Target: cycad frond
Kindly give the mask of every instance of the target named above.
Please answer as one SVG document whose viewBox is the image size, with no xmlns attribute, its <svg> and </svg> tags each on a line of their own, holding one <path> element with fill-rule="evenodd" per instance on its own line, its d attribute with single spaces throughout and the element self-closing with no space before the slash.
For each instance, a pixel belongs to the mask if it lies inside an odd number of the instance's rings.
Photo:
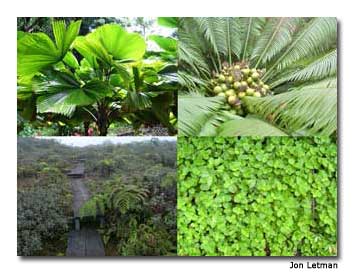
<svg viewBox="0 0 354 273">
<path fill-rule="evenodd" d="M 209 83 L 201 78 L 188 74 L 182 71 L 179 71 L 178 74 L 178 81 L 181 86 L 190 91 L 199 92 L 200 92 L 200 90 L 206 89 L 209 84 Z"/>
<path fill-rule="evenodd" d="M 262 17 L 242 17 L 237 20 L 239 20 L 239 24 L 242 30 L 242 36 L 241 34 L 240 39 L 243 43 L 242 48 L 242 54 L 241 58 L 243 61 L 247 59 L 248 59 L 258 35 L 260 35 L 262 27 L 263 27 L 265 22 L 266 22 L 266 19 Z"/>
<path fill-rule="evenodd" d="M 272 59 L 283 49 L 291 42 L 293 33 L 297 30 L 301 18 L 293 17 L 288 18 L 286 17 L 281 17 L 279 18 L 268 18 L 267 22 L 262 31 L 261 35 L 258 37 L 252 53 L 251 60 L 255 60 L 255 67 L 257 67 L 261 64 L 263 65 Z"/>
<path fill-rule="evenodd" d="M 180 65 L 188 65 L 196 75 L 200 76 L 204 74 L 209 75 L 210 73 L 210 69 L 205 57 L 208 51 L 204 40 L 199 28 L 193 18 L 180 18 L 180 27 L 178 31 L 178 56 Z"/>
<path fill-rule="evenodd" d="M 236 119 L 239 117 L 231 114 L 226 111 L 217 111 L 219 112 L 215 112 L 211 115 L 210 115 L 201 128 L 200 133 L 199 131 L 199 136 L 214 136 L 218 135 L 218 128 L 227 121 L 231 119 L 232 118 Z"/>
<path fill-rule="evenodd" d="M 309 88 L 312 89 L 319 89 L 324 88 L 322 89 L 331 88 L 336 89 L 337 87 L 337 79 L 336 75 L 334 75 L 330 77 L 327 77 L 318 81 L 310 82 L 311 83 L 306 82 L 288 91 L 296 90 L 300 90 Z"/>
<path fill-rule="evenodd" d="M 178 127 L 180 135 L 188 136 L 199 135 L 206 123 L 214 114 L 218 112 L 223 108 L 224 104 L 223 98 L 219 97 L 204 97 L 195 93 L 194 95 L 180 95 L 178 99 L 178 112 L 179 116 Z"/>
<path fill-rule="evenodd" d="M 221 54 L 226 56 L 228 51 L 227 41 L 225 38 L 227 34 L 225 29 L 223 25 L 223 19 L 218 17 L 199 17 L 195 19 L 199 26 L 204 36 L 216 57 L 217 59 L 219 69 L 221 69 Z"/>
<path fill-rule="evenodd" d="M 275 87 L 285 82 L 291 81 L 295 82 L 300 81 L 312 81 L 322 79 L 326 77 L 335 76 L 337 72 L 337 50 L 333 49 L 327 53 L 315 57 L 308 61 L 296 63 L 293 67 L 288 69 L 270 84 L 271 88 Z"/>
<path fill-rule="evenodd" d="M 236 18 L 224 17 L 226 18 L 221 18 L 221 21 L 224 26 L 226 37 L 225 37 L 227 49 L 227 56 L 229 64 L 231 64 L 233 60 L 233 55 L 237 56 L 235 57 L 240 57 L 241 55 L 242 46 L 242 42 L 239 38 L 241 34 L 241 27 L 238 20 Z"/>
<path fill-rule="evenodd" d="M 264 80 L 267 80 L 270 76 L 272 72 L 277 69 L 283 69 L 298 61 L 311 56 L 312 55 L 317 55 L 322 53 L 334 46 L 335 46 L 336 37 L 337 33 L 337 25 L 336 18 L 330 17 L 318 17 L 310 20 L 295 36 L 292 42 L 280 56 L 278 56 L 276 61 L 266 73 L 264 76 Z"/>
<path fill-rule="evenodd" d="M 307 86 L 302 88 L 274 96 L 262 98 L 254 98 L 250 97 L 245 99 L 246 104 L 250 112 L 259 115 L 265 119 L 269 120 L 271 123 L 276 124 L 287 131 L 294 133 L 298 131 L 306 130 L 309 134 L 320 135 L 330 135 L 336 130 L 337 122 L 337 92 L 336 88 L 322 88 Z"/>
<path fill-rule="evenodd" d="M 272 125 L 267 122 L 257 118 L 251 117 L 247 117 L 245 118 L 239 118 L 230 120 L 224 123 L 219 127 L 218 131 L 218 135 L 223 136 L 286 136 L 287 134 L 276 127 Z"/>
</svg>

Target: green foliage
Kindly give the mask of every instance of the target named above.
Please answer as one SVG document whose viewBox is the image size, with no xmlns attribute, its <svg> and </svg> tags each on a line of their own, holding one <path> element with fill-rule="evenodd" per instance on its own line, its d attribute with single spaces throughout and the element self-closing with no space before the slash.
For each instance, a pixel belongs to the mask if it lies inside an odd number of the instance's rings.
<svg viewBox="0 0 354 273">
<path fill-rule="evenodd" d="M 109 183 L 105 183 L 104 189 L 101 189 L 101 192 L 95 195 L 83 205 L 80 209 L 80 217 L 89 216 L 94 217 L 97 215 L 104 215 L 105 212 L 109 211 L 113 211 L 117 212 L 121 214 L 126 214 L 128 211 L 136 208 L 144 203 L 149 191 L 136 185 L 129 185 L 121 183 L 119 178 L 118 182 L 113 181 Z"/>
<path fill-rule="evenodd" d="M 160 141 L 156 139 L 148 142 L 140 142 L 122 145 L 107 144 L 83 149 L 78 153 L 83 157 L 93 159 L 86 162 L 87 176 L 91 177 L 88 184 L 92 197 L 80 208 L 80 216 L 94 218 L 98 215 L 102 215 L 105 220 L 105 224 L 100 230 L 106 251 L 106 255 L 120 256 L 153 255 L 176 255 L 176 151 L 175 142 Z M 110 171 L 110 175 L 106 175 L 106 166 Z M 101 170 L 105 170 L 102 176 Z"/>
<path fill-rule="evenodd" d="M 185 96 L 186 91 L 191 94 L 198 93 L 204 97 L 212 96 L 216 84 L 228 84 L 229 79 L 223 79 L 215 80 L 225 68 L 236 63 L 258 69 L 261 75 L 260 80 L 270 87 L 275 95 L 262 99 L 250 99 L 258 102 L 265 101 L 276 104 L 286 96 L 289 100 L 289 108 L 283 108 L 278 105 L 276 119 L 269 115 L 276 109 L 264 105 L 256 111 L 252 111 L 252 105 L 238 112 L 232 113 L 234 117 L 225 117 L 223 113 L 224 109 L 195 109 L 192 115 L 182 115 L 179 124 L 179 129 L 182 135 L 198 136 L 228 135 L 231 130 L 233 135 L 253 135 L 263 136 L 267 134 L 269 126 L 264 127 L 254 130 L 259 122 L 266 122 L 289 135 L 330 135 L 335 134 L 337 127 L 335 122 L 337 118 L 337 113 L 335 109 L 337 86 L 331 84 L 331 92 L 327 92 L 326 88 L 322 85 L 318 86 L 318 92 L 310 92 L 313 86 L 325 81 L 335 82 L 337 71 L 337 23 L 334 17 L 302 18 L 275 17 L 271 18 L 259 17 L 237 17 L 233 18 L 213 17 L 191 18 L 179 18 L 178 36 L 179 40 L 179 74 L 181 86 L 181 94 L 184 98 L 179 105 L 183 112 L 183 104 L 193 104 L 193 98 Z M 258 118 L 247 121 L 250 130 L 245 130 L 245 122 L 238 116 L 247 117 L 244 113 L 250 113 Z M 233 96 L 229 103 L 249 101 L 244 95 L 236 98 Z M 206 130 L 200 125 L 206 123 L 212 117 L 213 125 Z M 295 92 L 300 88 L 309 90 L 305 93 Z M 237 87 L 228 86 L 230 91 L 238 91 Z M 218 128 L 224 123 L 228 123 L 228 129 L 225 124 L 222 129 Z M 235 79 L 240 76 L 236 75 L 229 75 Z M 227 97 L 232 96 L 225 93 Z M 326 112 L 329 107 L 330 111 Z"/>
<path fill-rule="evenodd" d="M 170 135 L 176 134 L 175 121 L 177 116 L 176 95 L 178 87 L 176 74 L 177 70 L 176 59 L 177 43 L 174 38 L 152 35 L 150 40 L 160 45 L 161 51 L 157 52 L 148 52 L 146 41 L 141 34 L 134 32 L 129 32 L 114 19 L 114 23 L 100 25 L 88 34 L 85 30 L 84 35 L 80 35 L 81 20 L 71 21 L 67 25 L 65 20 L 56 20 L 52 19 L 52 37 L 44 33 L 30 33 L 19 31 L 17 43 L 18 59 L 18 108 L 19 118 L 34 123 L 38 126 L 44 127 L 45 122 L 61 122 L 62 126 L 77 127 L 84 123 L 84 135 L 88 134 L 90 123 L 95 123 L 99 135 L 107 135 L 111 123 L 123 121 L 137 128 L 143 124 L 162 125 L 167 128 Z M 137 18 L 135 23 L 145 26 L 149 22 L 144 22 L 143 18 Z M 68 133 L 68 130 L 58 130 L 60 135 Z"/>
<path fill-rule="evenodd" d="M 17 233 L 17 250 L 19 256 L 28 256 L 39 255 L 45 248 L 46 241 L 55 240 L 60 239 L 68 230 L 67 221 L 67 217 L 64 212 L 63 207 L 61 204 L 61 194 L 60 190 L 54 188 L 47 188 L 43 189 L 38 187 L 25 192 L 23 191 L 18 192 Z M 56 253 L 46 254 L 47 255 L 56 255 Z M 61 249 L 57 249 L 58 253 Z"/>
<path fill-rule="evenodd" d="M 186 256 L 335 256 L 337 252 L 337 145 L 330 137 L 293 138 L 283 137 L 262 138 L 260 137 L 228 138 L 215 137 L 217 138 L 178 138 L 178 172 L 179 176 L 178 193 L 178 255 Z"/>
<path fill-rule="evenodd" d="M 207 98 L 198 94 L 192 94 L 188 95 L 183 95 L 179 96 L 178 101 L 178 111 L 181 118 L 179 122 L 180 135 L 198 135 L 202 134 L 204 128 L 209 124 L 215 123 L 214 117 L 217 111 L 223 108 L 224 104 L 223 99 L 219 97 L 215 97 Z"/>
<path fill-rule="evenodd" d="M 107 140 L 105 144 L 80 147 L 63 145 L 54 140 L 27 137 L 18 139 L 18 251 L 19 255 L 59 255 L 65 252 L 67 237 L 67 226 L 73 215 L 73 200 L 72 191 L 66 173 L 78 162 L 85 162 L 85 182 L 91 197 L 80 209 L 79 216 L 83 218 L 82 225 L 91 225 L 91 220 L 99 216 L 104 217 L 104 224 L 99 227 L 105 246 L 106 255 L 176 255 L 176 144 L 174 140 L 162 141 L 155 138 L 148 141 L 139 141 L 126 144 L 120 144 L 114 145 Z"/>
<path fill-rule="evenodd" d="M 272 123 L 277 125 L 285 130 L 292 132 L 295 134 L 305 132 L 304 134 L 319 135 L 331 135 L 337 130 L 337 91 L 336 87 L 330 87 L 326 88 L 322 87 L 313 87 L 308 85 L 304 87 L 272 97 L 262 98 L 258 99 L 252 98 L 246 98 L 245 101 L 251 113 L 257 114 Z M 307 110 L 311 107 L 311 115 Z"/>
<path fill-rule="evenodd" d="M 45 255 L 56 255 L 60 252 L 65 250 L 65 244 L 59 244 L 54 251 L 48 250 L 47 245 L 51 243 L 55 244 L 61 242 L 65 236 L 68 229 L 68 220 L 71 213 L 71 200 L 72 198 L 70 186 L 64 174 L 57 168 L 50 164 L 43 162 L 39 162 L 36 164 L 23 164 L 18 166 L 19 186 L 17 194 L 17 243 L 18 255 L 22 256 Z M 22 185 L 21 179 L 30 177 L 34 181 Z"/>
<path fill-rule="evenodd" d="M 18 75 L 21 77 L 30 77 L 50 65 L 53 65 L 59 62 L 66 54 L 79 32 L 81 21 L 71 22 L 67 28 L 65 22 L 61 21 L 53 21 L 52 26 L 55 38 L 55 44 L 47 35 L 43 33 L 26 34 L 20 33 L 18 37 L 18 45 L 17 49 L 18 53 Z"/>
</svg>

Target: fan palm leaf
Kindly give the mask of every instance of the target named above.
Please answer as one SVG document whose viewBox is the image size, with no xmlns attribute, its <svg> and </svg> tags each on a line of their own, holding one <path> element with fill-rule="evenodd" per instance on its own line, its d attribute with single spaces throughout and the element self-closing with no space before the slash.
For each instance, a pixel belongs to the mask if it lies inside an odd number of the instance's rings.
<svg viewBox="0 0 354 273">
<path fill-rule="evenodd" d="M 91 80 L 84 84 L 82 84 L 75 79 L 76 78 L 68 73 L 52 71 L 52 73 L 48 74 L 36 87 L 35 93 L 38 95 L 37 102 L 37 111 L 40 113 L 53 113 L 62 114 L 67 116 L 71 116 L 77 106 L 82 106 L 89 105 L 102 98 L 113 91 L 109 87 L 106 83 L 99 80 Z"/>
<path fill-rule="evenodd" d="M 32 77 L 36 74 L 49 66 L 57 63 L 63 59 L 78 34 L 81 23 L 81 21 L 72 22 L 67 28 L 63 21 L 54 21 L 52 25 L 55 38 L 55 42 L 52 41 L 49 36 L 43 33 L 19 33 L 19 36 L 17 46 L 17 54 L 18 52 L 17 61 L 18 75 L 21 77 Z"/>
</svg>

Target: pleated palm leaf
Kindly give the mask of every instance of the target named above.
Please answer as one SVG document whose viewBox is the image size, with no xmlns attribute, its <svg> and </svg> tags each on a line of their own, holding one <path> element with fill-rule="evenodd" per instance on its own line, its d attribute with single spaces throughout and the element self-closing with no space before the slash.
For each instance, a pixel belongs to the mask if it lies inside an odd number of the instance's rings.
<svg viewBox="0 0 354 273">
<path fill-rule="evenodd" d="M 337 108 L 337 86 L 336 82 L 337 64 L 337 51 L 336 47 L 337 29 L 336 19 L 328 17 L 310 18 L 257 18 L 253 17 L 245 18 L 220 18 L 180 18 L 179 23 L 179 78 L 183 87 L 179 97 L 179 134 L 185 135 L 330 135 L 336 132 Z M 212 98 L 219 102 L 210 107 L 210 100 L 209 95 L 212 88 L 210 81 L 214 75 L 221 72 L 225 63 L 231 65 L 237 62 L 247 63 L 249 67 L 263 70 L 262 81 L 269 85 L 274 95 L 259 98 L 253 97 L 246 97 L 243 101 L 248 113 L 245 117 L 234 115 L 225 115 L 221 98 Z M 199 100 L 195 100 L 195 93 L 199 94 Z"/>
<path fill-rule="evenodd" d="M 63 21 L 53 21 L 52 25 L 54 36 L 54 41 L 47 35 L 43 33 L 18 33 L 18 97 L 21 113 L 33 121 L 37 114 L 53 118 L 53 114 L 71 120 L 82 117 L 81 113 L 85 111 L 86 117 L 97 125 L 100 135 L 106 135 L 109 127 L 112 122 L 125 118 L 124 114 L 151 110 L 153 121 L 163 123 L 173 134 L 175 129 L 170 122 L 169 117 L 173 103 L 174 91 L 176 90 L 177 80 L 171 80 L 172 76 L 166 72 L 166 67 L 172 66 L 161 58 L 145 60 L 146 48 L 146 43 L 140 34 L 127 32 L 124 28 L 117 24 L 107 24 L 100 27 L 85 36 L 78 36 L 80 25 L 80 21 L 70 23 L 68 27 Z M 154 39 L 164 45 L 168 42 L 173 45 L 173 41 L 155 36 Z M 169 52 L 174 50 L 170 44 Z"/>
</svg>

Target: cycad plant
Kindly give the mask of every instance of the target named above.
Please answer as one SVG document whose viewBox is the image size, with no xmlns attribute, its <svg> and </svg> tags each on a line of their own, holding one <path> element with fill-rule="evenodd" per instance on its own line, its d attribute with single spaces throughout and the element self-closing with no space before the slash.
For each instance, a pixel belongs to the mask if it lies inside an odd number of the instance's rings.
<svg viewBox="0 0 354 273">
<path fill-rule="evenodd" d="M 336 133 L 337 127 L 337 24 L 335 18 L 254 18 L 180 18 L 178 34 L 179 42 L 179 79 L 182 86 L 179 96 L 178 106 L 179 114 L 179 135 L 222 135 L 226 136 L 245 135 L 269 136 L 274 135 L 331 135 Z"/>
</svg>

